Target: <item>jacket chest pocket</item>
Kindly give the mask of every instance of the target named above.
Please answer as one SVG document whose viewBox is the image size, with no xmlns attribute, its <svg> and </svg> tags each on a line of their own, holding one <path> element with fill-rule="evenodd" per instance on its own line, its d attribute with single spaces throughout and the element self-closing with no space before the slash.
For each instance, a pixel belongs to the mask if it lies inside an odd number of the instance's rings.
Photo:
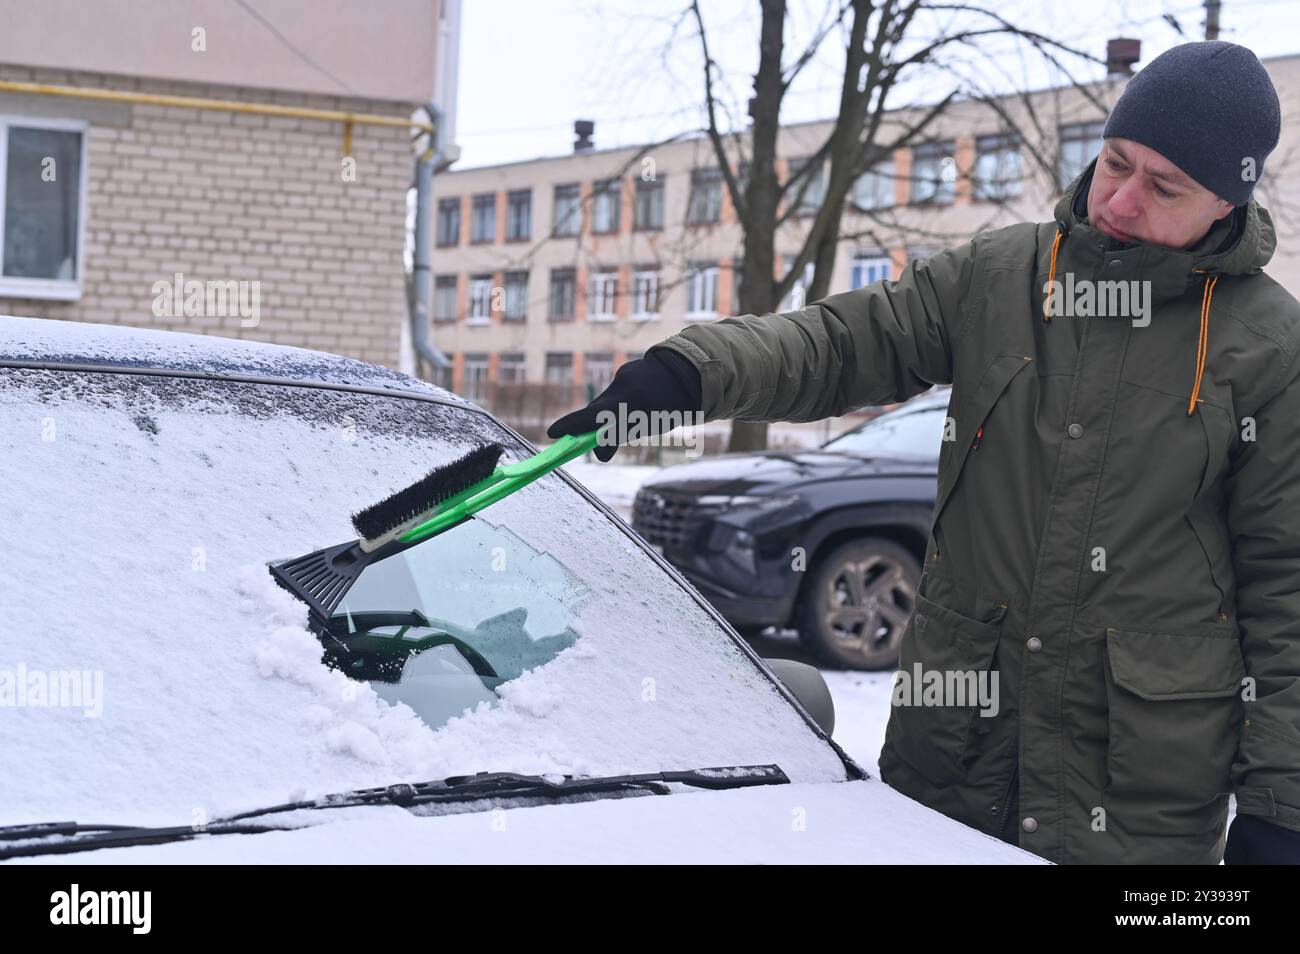
<svg viewBox="0 0 1300 954">
<path fill-rule="evenodd" d="M 1109 821 L 1132 833 L 1188 834 L 1209 829 L 1231 789 L 1230 775 L 1244 710 L 1240 695 L 1245 667 L 1235 628 L 1226 626 L 1207 635 L 1188 635 L 1107 628 L 1105 657 L 1108 737 L 1106 759 L 1107 778 L 1103 798 Z"/>
<path fill-rule="evenodd" d="M 950 404 L 951 430 L 945 429 L 945 439 L 941 445 L 938 482 L 935 505 L 931 525 L 936 527 L 949 500 L 972 450 L 981 436 L 981 430 L 994 407 L 1015 377 L 1031 363 L 1031 358 L 1015 355 L 1001 355 L 991 362 L 972 395 L 957 406 Z"/>
<path fill-rule="evenodd" d="M 999 705 L 999 675 L 993 667 L 1006 606 L 1002 603 L 990 621 L 975 620 L 918 594 L 915 610 L 901 640 L 899 669 L 891 698 L 893 708 L 887 732 L 898 755 L 929 780 L 940 785 L 959 783 L 967 774 L 977 719 L 996 715 Z"/>
</svg>

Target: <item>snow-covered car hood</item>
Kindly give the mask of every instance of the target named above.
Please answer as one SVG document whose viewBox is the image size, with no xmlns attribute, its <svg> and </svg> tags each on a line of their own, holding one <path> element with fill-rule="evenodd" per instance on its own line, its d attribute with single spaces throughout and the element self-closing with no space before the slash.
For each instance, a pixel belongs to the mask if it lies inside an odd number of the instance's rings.
<svg viewBox="0 0 1300 954">
<path fill-rule="evenodd" d="M 344 809 L 329 821 L 303 813 L 296 819 L 313 827 L 253 835 L 226 835 L 173 844 L 95 851 L 40 860 L 79 864 L 381 864 L 572 863 L 695 864 L 732 863 L 801 864 L 1047 864 L 1040 858 L 954 821 L 903 796 L 879 781 L 779 785 L 749 789 L 626 798 L 421 818 L 399 807 Z"/>
</svg>

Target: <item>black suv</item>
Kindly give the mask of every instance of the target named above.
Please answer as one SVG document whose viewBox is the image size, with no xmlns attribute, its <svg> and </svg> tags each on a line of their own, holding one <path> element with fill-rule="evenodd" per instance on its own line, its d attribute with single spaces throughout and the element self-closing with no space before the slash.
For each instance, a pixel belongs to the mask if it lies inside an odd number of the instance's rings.
<svg viewBox="0 0 1300 954">
<path fill-rule="evenodd" d="M 633 507 L 633 526 L 698 588 L 742 634 L 755 635 L 769 626 L 792 627 L 830 663 L 856 669 L 888 669 L 897 665 L 899 640 L 913 608 L 936 492 L 939 449 L 951 390 L 944 388 L 929 392 L 810 451 L 723 455 L 668 467 L 641 486 Z"/>
</svg>

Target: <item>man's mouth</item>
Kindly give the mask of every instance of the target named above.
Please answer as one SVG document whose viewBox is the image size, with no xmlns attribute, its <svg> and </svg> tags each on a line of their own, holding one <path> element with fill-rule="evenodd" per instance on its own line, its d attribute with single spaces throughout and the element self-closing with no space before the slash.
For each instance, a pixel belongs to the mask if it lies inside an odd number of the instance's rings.
<svg viewBox="0 0 1300 954">
<path fill-rule="evenodd" d="M 1138 241 L 1136 237 L 1116 228 L 1103 220 L 1100 224 L 1100 228 L 1109 236 L 1120 242 L 1127 243 L 1132 243 Z"/>
</svg>

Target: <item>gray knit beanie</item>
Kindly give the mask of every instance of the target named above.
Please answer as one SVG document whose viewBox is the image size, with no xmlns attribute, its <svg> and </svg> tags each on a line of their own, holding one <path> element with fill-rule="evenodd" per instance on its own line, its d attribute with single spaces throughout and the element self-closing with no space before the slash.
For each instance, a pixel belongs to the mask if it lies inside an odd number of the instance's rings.
<svg viewBox="0 0 1300 954">
<path fill-rule="evenodd" d="M 1130 80 L 1105 124 L 1102 136 L 1129 139 L 1155 150 L 1204 187 L 1237 206 L 1246 205 L 1263 170 L 1265 159 L 1279 141 L 1281 120 L 1279 99 L 1267 72 L 1251 49 L 1225 41 L 1206 41 L 1181 44 L 1156 57 Z"/>
</svg>

